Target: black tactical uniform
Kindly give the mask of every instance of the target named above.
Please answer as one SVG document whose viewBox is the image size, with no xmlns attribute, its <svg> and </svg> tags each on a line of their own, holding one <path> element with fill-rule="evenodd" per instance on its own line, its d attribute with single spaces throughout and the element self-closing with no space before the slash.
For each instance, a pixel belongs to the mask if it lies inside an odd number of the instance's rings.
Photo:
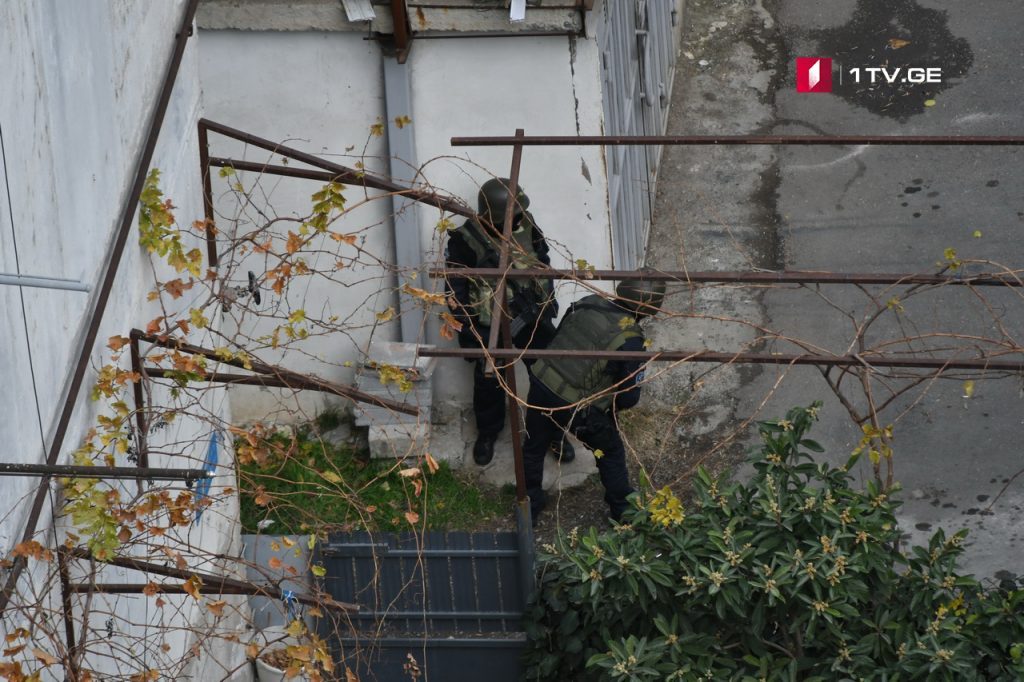
<svg viewBox="0 0 1024 682">
<path fill-rule="evenodd" d="M 598 455 L 597 465 L 612 518 L 618 521 L 628 506 L 626 498 L 632 492 L 625 461 L 625 449 L 615 421 L 614 412 L 635 406 L 639 399 L 645 364 L 641 361 L 560 358 L 538 360 L 532 367 L 526 426 L 528 434 L 524 449 L 525 480 L 534 522 L 546 503 L 542 486 L 545 450 L 553 435 L 567 429 Z M 655 312 L 663 297 L 665 284 L 640 281 L 626 281 L 617 288 L 614 301 L 594 294 L 574 303 L 561 322 L 549 348 L 583 350 L 642 350 L 646 342 L 637 321 Z"/>
<path fill-rule="evenodd" d="M 507 203 L 508 179 L 491 179 L 482 186 L 479 197 L 480 222 L 471 218 L 450 234 L 446 254 L 447 267 L 495 268 L 499 266 L 500 232 Z M 521 348 L 545 348 L 555 332 L 552 320 L 558 312 L 551 280 L 508 279 L 508 313 L 514 346 Z M 460 347 L 467 348 L 486 346 L 490 333 L 495 281 L 481 278 L 450 278 L 447 285 L 456 305 L 454 313 L 463 326 L 458 335 Z M 474 449 L 474 460 L 481 465 L 488 464 L 493 456 L 494 441 L 505 426 L 506 397 L 497 377 L 484 375 L 486 360 L 474 360 L 474 391 L 473 402 L 478 434 Z M 517 187 L 510 261 L 514 268 L 527 268 L 550 264 L 547 242 L 528 210 L 529 198 Z M 563 461 L 569 459 L 570 449 L 563 446 Z"/>
</svg>

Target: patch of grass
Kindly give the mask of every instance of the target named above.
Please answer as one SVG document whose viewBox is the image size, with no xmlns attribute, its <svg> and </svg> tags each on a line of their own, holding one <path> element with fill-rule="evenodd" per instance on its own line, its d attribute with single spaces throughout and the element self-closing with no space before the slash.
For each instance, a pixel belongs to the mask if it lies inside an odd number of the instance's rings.
<svg viewBox="0 0 1024 682">
<path fill-rule="evenodd" d="M 478 484 L 454 471 L 443 461 L 432 474 L 424 461 L 369 460 L 349 448 L 321 442 L 302 428 L 294 438 L 273 435 L 264 442 L 264 461 L 242 464 L 238 470 L 243 532 L 258 532 L 258 522 L 269 519 L 274 522 L 262 531 L 277 534 L 299 534 L 313 531 L 370 530 L 380 531 L 470 529 L 491 526 L 504 517 L 511 519 L 514 507 L 514 492 Z M 419 474 L 407 475 L 413 467 L 419 468 Z"/>
<path fill-rule="evenodd" d="M 343 415 L 341 410 L 336 407 L 330 407 L 321 412 L 316 416 L 314 421 L 317 433 L 323 434 L 333 430 L 343 423 Z"/>
</svg>

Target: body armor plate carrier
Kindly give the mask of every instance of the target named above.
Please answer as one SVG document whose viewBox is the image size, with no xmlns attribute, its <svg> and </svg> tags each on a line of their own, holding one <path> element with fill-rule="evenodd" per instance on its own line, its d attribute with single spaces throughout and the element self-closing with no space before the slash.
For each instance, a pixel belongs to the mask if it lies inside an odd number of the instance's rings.
<svg viewBox="0 0 1024 682">
<path fill-rule="evenodd" d="M 508 296 L 513 308 L 525 308 L 532 305 L 540 312 L 553 303 L 553 289 L 550 280 L 507 279 Z M 475 255 L 477 268 L 495 268 L 499 266 L 500 243 L 485 231 L 483 226 L 473 221 L 467 221 L 457 231 Z M 536 267 L 542 264 L 534 249 L 534 223 L 532 217 L 527 211 L 518 222 L 513 232 L 514 243 L 509 250 L 512 267 L 519 269 Z M 469 282 L 470 304 L 476 327 L 489 327 L 491 322 L 495 283 L 494 279 L 472 278 Z"/>
<path fill-rule="evenodd" d="M 634 318 L 613 303 L 597 295 L 590 295 L 575 303 L 561 322 L 554 338 L 548 346 L 548 350 L 618 350 L 628 339 L 642 337 Z M 612 404 L 613 394 L 609 390 L 615 386 L 615 378 L 607 372 L 608 360 L 562 357 L 555 359 L 542 358 L 536 361 L 532 370 L 533 376 L 570 405 L 596 396 L 591 405 L 605 411 Z"/>
</svg>

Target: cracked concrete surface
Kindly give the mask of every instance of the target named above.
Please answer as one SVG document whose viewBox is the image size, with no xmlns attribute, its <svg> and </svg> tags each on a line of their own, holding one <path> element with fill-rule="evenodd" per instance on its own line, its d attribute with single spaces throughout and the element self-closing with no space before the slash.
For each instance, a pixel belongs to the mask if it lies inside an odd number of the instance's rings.
<svg viewBox="0 0 1024 682">
<path fill-rule="evenodd" d="M 696 0 L 688 3 L 687 26 L 673 98 L 669 134 L 734 133 L 795 134 L 1013 134 L 1021 131 L 1019 41 L 1024 15 L 995 0 L 972 3 L 863 0 L 822 3 L 805 0 Z M 819 269 L 837 271 L 932 272 L 946 249 L 1019 268 L 1024 262 L 1019 236 L 1024 210 L 1019 192 L 1020 174 L 1017 149 L 666 147 L 647 264 L 673 270 Z M 1021 391 L 1019 378 L 979 377 L 973 397 L 963 398 L 962 375 L 896 401 L 882 418 L 890 421 L 910 409 L 896 424 L 895 473 L 903 487 L 900 523 L 909 540 L 921 544 L 935 530 L 971 529 L 964 568 L 983 577 L 1011 577 L 1024 571 L 1019 527 L 1024 519 L 1024 476 L 1014 478 L 1021 470 Z M 845 461 L 861 434 L 814 368 L 749 368 L 686 364 L 655 375 L 629 431 L 637 458 L 656 485 L 680 484 L 697 462 L 722 470 L 739 461 L 754 432 L 746 420 L 778 418 L 789 406 L 825 400 L 815 435 L 836 465 Z M 826 352 L 845 353 L 852 337 L 846 312 L 864 307 L 864 295 L 851 288 L 829 288 L 826 293 L 834 307 L 809 290 L 719 287 L 673 291 L 670 307 L 683 315 L 654 323 L 650 332 L 656 348 L 792 351 L 796 348 L 781 341 L 759 342 L 763 328 L 811 340 Z M 878 97 L 796 94 L 792 72 L 794 56 L 825 56 L 863 44 L 866 54 L 879 54 L 891 28 L 897 37 L 921 43 L 920 55 L 945 54 L 942 40 L 974 57 L 966 76 L 953 78 L 932 107 L 909 102 L 894 113 L 880 109 Z M 994 326 L 968 292 L 949 288 L 908 303 L 901 319 L 884 319 L 874 340 L 897 337 L 899 323 L 992 336 Z M 1006 335 L 1019 340 L 1023 335 L 1020 297 L 1008 291 L 984 292 L 995 309 L 1006 312 Z M 855 472 L 862 482 L 872 476 L 866 461 Z M 881 33 L 863 27 L 880 16 Z M 930 96 L 911 91 L 898 97 Z M 904 13 L 887 21 L 886 11 Z"/>
</svg>

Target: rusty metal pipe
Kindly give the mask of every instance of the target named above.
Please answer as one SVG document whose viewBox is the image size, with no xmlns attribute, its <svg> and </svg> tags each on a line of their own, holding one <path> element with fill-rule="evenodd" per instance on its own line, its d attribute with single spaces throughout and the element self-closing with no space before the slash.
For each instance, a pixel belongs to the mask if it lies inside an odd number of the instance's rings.
<svg viewBox="0 0 1024 682">
<path fill-rule="evenodd" d="M 130 333 L 130 337 L 162 347 L 205 357 L 235 367 L 250 369 L 255 372 L 277 378 L 286 387 L 330 393 L 359 402 L 368 403 L 406 414 L 418 416 L 418 409 L 403 403 L 375 396 L 346 385 L 338 384 L 251 359 L 247 368 L 242 360 L 224 360 L 215 351 L 171 338 L 162 338 L 133 328 Z M 164 378 L 174 375 L 172 371 L 145 368 L 150 375 Z M 234 379 L 237 375 L 228 375 Z"/>
<path fill-rule="evenodd" d="M 393 181 L 375 176 L 322 159 L 316 156 L 207 119 L 200 119 L 208 130 L 235 139 L 276 154 L 282 155 L 335 174 L 337 180 L 345 184 L 361 186 L 403 195 L 413 200 L 431 205 L 450 213 L 471 217 L 475 217 L 476 213 L 457 200 L 397 184 Z M 238 170 L 256 170 L 281 167 L 272 167 L 266 164 L 253 164 L 248 168 L 242 167 L 252 163 L 211 157 L 210 164 L 230 166 Z"/>
<path fill-rule="evenodd" d="M 635 361 L 678 362 L 682 361 L 725 364 L 734 363 L 855 367 L 874 367 L 951 370 L 960 369 L 983 371 L 1002 371 L 1019 372 L 1024 371 L 1024 353 L 1015 353 L 1023 358 L 1018 361 L 991 359 L 921 358 L 882 355 L 836 356 L 814 354 L 766 353 L 695 351 L 590 351 L 535 349 L 496 349 L 438 348 L 420 350 L 420 355 L 427 357 L 457 358 L 536 359 L 580 358 Z"/>
<path fill-rule="evenodd" d="M 122 467 L 9 463 L 0 463 L 0 476 L 54 476 L 79 478 L 155 480 L 183 481 L 189 485 L 195 481 L 213 476 L 211 472 L 201 469 Z"/>
<path fill-rule="evenodd" d="M 698 135 L 684 136 L 610 136 L 529 136 L 521 139 L 514 136 L 458 136 L 450 138 L 450 144 L 455 147 L 468 146 L 510 146 L 520 144 L 525 146 L 656 145 L 680 146 L 684 145 L 707 146 L 763 145 L 801 146 L 838 146 L 856 145 L 881 146 L 1024 146 L 1024 136 L 802 136 L 769 136 L 749 135 L 717 136 Z"/>
<path fill-rule="evenodd" d="M 67 555 L 80 559 L 89 560 L 162 576 L 185 580 L 195 577 L 202 581 L 202 590 L 216 593 L 222 588 L 240 590 L 238 593 L 258 594 L 274 598 L 283 598 L 283 593 L 280 587 L 273 585 L 261 585 L 231 578 L 156 564 L 129 557 L 114 557 L 101 561 L 95 558 L 88 550 L 81 548 L 67 549 Z M 293 596 L 300 603 L 313 606 L 320 606 L 348 612 L 359 612 L 359 605 L 335 601 L 328 597 L 321 598 L 311 595 L 298 593 Z M 251 592 L 240 592 L 242 590 L 251 590 Z"/>
<path fill-rule="evenodd" d="M 451 269 L 435 268 L 428 271 L 429 277 L 436 278 L 498 277 L 504 274 L 507 278 L 541 278 L 591 280 L 600 281 L 635 279 L 685 284 L 694 283 L 787 284 L 815 284 L 912 285 L 921 284 L 1024 287 L 1024 271 L 1009 273 L 986 273 L 955 275 L 936 275 L 905 273 L 839 273 L 816 271 L 698 271 L 602 270 L 586 271 L 544 268 L 510 269 L 506 272 L 498 268 L 463 268 Z"/>
<path fill-rule="evenodd" d="M 215 268 L 218 264 L 218 257 L 216 241 L 215 217 L 212 188 L 211 174 L 211 166 L 209 152 L 208 129 L 201 119 L 197 124 L 197 129 L 199 149 L 199 158 L 202 183 L 203 200 L 208 260 L 211 268 Z"/>
</svg>

